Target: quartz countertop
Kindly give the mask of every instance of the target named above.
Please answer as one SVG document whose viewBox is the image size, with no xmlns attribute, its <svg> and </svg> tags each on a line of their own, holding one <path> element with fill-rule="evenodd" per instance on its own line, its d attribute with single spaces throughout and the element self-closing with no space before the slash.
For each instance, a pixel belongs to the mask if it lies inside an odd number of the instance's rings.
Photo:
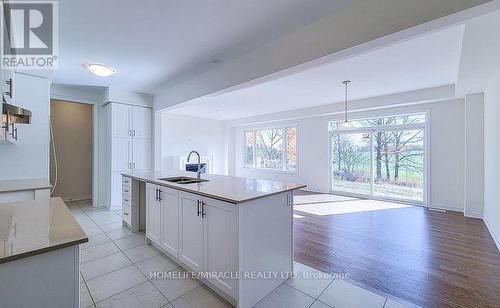
<svg viewBox="0 0 500 308">
<path fill-rule="evenodd" d="M 271 195 L 294 190 L 306 187 L 306 185 L 274 181 L 255 179 L 227 176 L 220 175 L 202 174 L 201 178 L 209 181 L 199 183 L 189 184 L 180 184 L 159 180 L 162 178 L 181 176 L 186 176 L 196 178 L 196 172 L 173 171 L 160 174 L 149 172 L 136 172 L 132 174 L 124 173 L 122 175 L 138 180 L 155 184 L 180 190 L 232 203 L 240 203 L 264 197 Z"/>
<path fill-rule="evenodd" d="M 0 264 L 31 256 L 88 242 L 87 236 L 73 216 L 71 212 L 60 197 L 16 202 L 0 203 Z"/>
<path fill-rule="evenodd" d="M 47 189 L 52 187 L 50 183 L 47 179 L 43 178 L 32 178 L 28 179 L 14 179 L 0 180 L 0 192 L 22 191 L 27 190 L 43 189 Z"/>
</svg>

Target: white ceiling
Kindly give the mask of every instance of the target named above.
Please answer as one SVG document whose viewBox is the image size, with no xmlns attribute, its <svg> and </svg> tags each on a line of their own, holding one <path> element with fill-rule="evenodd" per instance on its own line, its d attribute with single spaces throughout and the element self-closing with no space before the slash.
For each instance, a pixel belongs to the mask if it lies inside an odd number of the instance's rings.
<svg viewBox="0 0 500 308">
<path fill-rule="evenodd" d="M 326 104 L 334 102 L 341 102 L 344 97 L 344 89 L 341 82 L 347 79 L 351 80 L 350 99 L 359 99 L 451 84 L 455 84 L 458 75 L 464 26 L 457 26 L 409 40 L 368 53 L 268 82 L 216 96 L 207 96 L 182 104 L 178 108 L 168 111 L 178 114 L 225 120 L 247 117 Z"/>
<path fill-rule="evenodd" d="M 53 83 L 100 86 L 108 86 L 146 93 L 154 93 L 154 89 L 165 81 L 197 64 L 212 61 L 212 57 L 220 52 L 246 42 L 261 41 L 267 36 L 276 35 L 275 31 L 285 31 L 309 22 L 339 8 L 352 0 L 333 1 L 317 0 L 257 0 L 245 1 L 223 0 L 150 0 L 146 1 L 130 0 L 59 0 L 59 58 L 58 69 L 54 71 Z M 89 62 L 102 63 L 113 67 L 117 70 L 116 74 L 108 78 L 97 77 L 82 68 L 82 64 Z"/>
</svg>

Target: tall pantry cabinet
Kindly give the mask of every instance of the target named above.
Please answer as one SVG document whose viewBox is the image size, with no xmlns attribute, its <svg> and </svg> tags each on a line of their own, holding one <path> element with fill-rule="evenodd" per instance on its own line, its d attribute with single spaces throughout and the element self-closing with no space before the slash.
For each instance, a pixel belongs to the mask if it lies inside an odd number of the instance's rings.
<svg viewBox="0 0 500 308">
<path fill-rule="evenodd" d="M 110 143 L 110 186 L 110 209 L 115 210 L 122 208 L 122 180 L 121 173 L 125 172 L 130 173 L 149 171 L 152 169 L 152 109 L 148 107 L 130 105 L 112 102 L 107 105 L 110 127 L 111 138 Z"/>
</svg>

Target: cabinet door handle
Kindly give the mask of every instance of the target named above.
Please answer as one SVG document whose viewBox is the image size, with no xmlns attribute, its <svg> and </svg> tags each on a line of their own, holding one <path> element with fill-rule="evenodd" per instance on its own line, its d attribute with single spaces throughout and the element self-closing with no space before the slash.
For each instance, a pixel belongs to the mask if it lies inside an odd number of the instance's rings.
<svg viewBox="0 0 500 308">
<path fill-rule="evenodd" d="M 206 217 L 207 216 L 206 213 L 206 202 L 203 201 L 202 204 L 202 218 Z"/>
<path fill-rule="evenodd" d="M 162 201 L 161 194 L 162 190 L 161 192 L 161 189 L 158 189 L 158 201 Z"/>
<path fill-rule="evenodd" d="M 129 202 L 129 199 L 123 199 L 123 201 L 128 202 Z"/>
<path fill-rule="evenodd" d="M 201 202 L 199 199 L 197 202 L 197 216 L 199 217 L 201 213 Z"/>
<path fill-rule="evenodd" d="M 158 189 L 156 189 L 155 194 L 155 200 L 158 201 Z"/>
<path fill-rule="evenodd" d="M 134 138 L 136 135 L 136 130 L 134 128 L 133 133 Z"/>
<path fill-rule="evenodd" d="M 13 85 L 12 78 L 8 79 L 10 80 L 5 81 L 8 86 L 9 86 L 9 90 L 6 92 L 4 93 L 7 95 L 12 99 L 13 93 Z"/>
<path fill-rule="evenodd" d="M 124 215 L 128 216 L 129 214 L 130 213 L 123 212 Z"/>
<path fill-rule="evenodd" d="M 130 190 L 125 190 L 123 191 L 128 193 L 129 191 Z"/>
</svg>

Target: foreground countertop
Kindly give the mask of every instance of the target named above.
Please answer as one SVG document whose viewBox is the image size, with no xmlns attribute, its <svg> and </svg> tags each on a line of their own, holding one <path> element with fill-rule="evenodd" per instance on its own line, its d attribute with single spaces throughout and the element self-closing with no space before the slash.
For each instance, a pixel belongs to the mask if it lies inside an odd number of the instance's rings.
<svg viewBox="0 0 500 308">
<path fill-rule="evenodd" d="M 0 203 L 0 264 L 35 255 L 88 242 L 87 236 L 60 197 L 16 202 Z"/>
<path fill-rule="evenodd" d="M 52 187 L 50 183 L 47 179 L 43 178 L 32 178 L 28 179 L 16 179 L 0 180 L 0 192 L 8 192 L 19 191 L 39 189 L 47 189 Z"/>
<path fill-rule="evenodd" d="M 218 175 L 202 174 L 201 178 L 209 181 L 193 184 L 178 184 L 160 180 L 162 178 L 181 176 L 186 176 L 196 178 L 196 173 L 190 172 L 175 171 L 166 173 L 159 174 L 151 172 L 136 172 L 133 174 L 123 173 L 123 175 L 134 179 L 180 190 L 232 203 L 240 203 L 264 197 L 271 195 L 294 190 L 306 187 L 307 185 L 265 180 L 236 177 Z"/>
</svg>

